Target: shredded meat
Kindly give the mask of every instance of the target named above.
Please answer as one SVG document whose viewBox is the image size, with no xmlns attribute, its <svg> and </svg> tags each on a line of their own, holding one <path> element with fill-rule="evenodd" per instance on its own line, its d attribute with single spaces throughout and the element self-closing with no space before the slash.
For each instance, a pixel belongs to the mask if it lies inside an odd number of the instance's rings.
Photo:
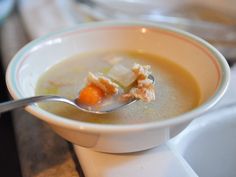
<svg viewBox="0 0 236 177">
<path fill-rule="evenodd" d="M 145 102 L 149 102 L 153 100 L 155 100 L 155 94 L 154 85 L 152 81 L 147 77 L 151 74 L 150 69 L 151 68 L 149 65 L 145 66 L 143 66 L 139 64 L 134 64 L 132 70 L 137 76 L 136 84 L 134 87 L 130 89 L 129 93 L 123 94 L 122 97 L 123 100 L 127 100 L 133 98 L 141 99 L 141 100 Z"/>
<path fill-rule="evenodd" d="M 132 70 L 135 74 L 137 76 L 137 80 L 146 79 L 147 79 L 150 74 L 151 74 L 150 69 L 151 68 L 150 65 L 143 66 L 139 64 L 135 63 L 132 69 Z"/>
<path fill-rule="evenodd" d="M 106 95 L 113 95 L 118 93 L 118 88 L 119 86 L 115 83 L 113 82 L 109 79 L 103 76 L 97 76 L 90 72 L 89 73 L 87 79 L 87 84 L 91 84 L 91 83 L 95 85 L 101 89 L 102 90 L 103 90 Z"/>
<path fill-rule="evenodd" d="M 133 88 L 130 90 L 130 94 L 134 96 L 134 97 L 143 100 L 141 101 L 149 102 L 153 100 L 155 100 L 155 95 L 154 86 L 150 80 L 151 79 L 147 79 L 143 80 L 139 80 L 138 82 L 138 86 Z"/>
</svg>

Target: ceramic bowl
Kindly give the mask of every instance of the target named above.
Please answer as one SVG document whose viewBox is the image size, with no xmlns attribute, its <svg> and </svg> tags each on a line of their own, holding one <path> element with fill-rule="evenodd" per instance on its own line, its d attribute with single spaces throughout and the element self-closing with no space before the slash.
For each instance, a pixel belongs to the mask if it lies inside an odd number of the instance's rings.
<svg viewBox="0 0 236 177">
<path fill-rule="evenodd" d="M 18 99 L 33 96 L 35 95 L 35 86 L 40 76 L 51 67 L 61 61 L 72 56 L 80 53 L 101 50 L 139 50 L 155 55 L 162 56 L 182 66 L 191 73 L 198 83 L 201 93 L 201 104 L 194 109 L 181 115 L 170 119 L 148 123 L 128 125 L 110 125 L 89 123 L 73 120 L 55 115 L 45 111 L 35 104 L 26 107 L 26 110 L 40 119 L 48 123 L 54 131 L 69 141 L 77 145 L 104 152 L 119 153 L 139 151 L 151 148 L 159 145 L 177 134 L 182 130 L 194 119 L 208 110 L 218 102 L 225 92 L 229 82 L 229 77 L 230 70 L 224 57 L 212 46 L 203 40 L 189 33 L 172 28 L 146 22 L 125 22 L 111 21 L 109 22 L 101 22 L 82 24 L 76 27 L 47 35 L 33 41 L 20 50 L 14 57 L 8 67 L 6 78 L 8 88 L 13 98 Z"/>
</svg>

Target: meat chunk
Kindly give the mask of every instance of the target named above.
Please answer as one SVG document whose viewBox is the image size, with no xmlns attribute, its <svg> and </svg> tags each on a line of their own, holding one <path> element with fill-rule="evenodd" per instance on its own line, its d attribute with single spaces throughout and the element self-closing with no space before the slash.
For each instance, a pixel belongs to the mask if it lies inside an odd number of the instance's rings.
<svg viewBox="0 0 236 177">
<path fill-rule="evenodd" d="M 132 66 L 132 70 L 137 77 L 137 80 L 143 80 L 148 78 L 148 77 L 151 73 L 150 68 L 151 70 L 151 66 L 149 65 L 142 66 L 142 65 L 135 63 L 133 67 Z"/>
<path fill-rule="evenodd" d="M 151 102 L 149 101 L 155 100 L 155 93 L 154 86 L 151 80 L 150 79 L 147 79 L 143 80 L 138 80 L 138 84 L 137 87 L 132 88 L 129 93 L 136 98 L 140 99 L 145 102 Z"/>
<path fill-rule="evenodd" d="M 93 84 L 98 87 L 102 90 L 104 91 L 105 95 L 113 95 L 118 93 L 118 87 L 119 87 L 116 83 L 112 82 L 109 78 L 106 77 L 101 75 L 102 76 L 97 76 L 90 72 L 89 73 L 87 79 L 87 84 Z"/>
<path fill-rule="evenodd" d="M 148 78 L 149 75 L 151 74 L 150 69 L 151 68 L 149 65 L 143 66 L 139 64 L 134 64 L 132 70 L 137 76 L 136 85 L 130 89 L 129 93 L 124 94 L 122 97 L 122 99 L 128 100 L 127 99 L 135 98 L 140 99 L 145 102 L 149 102 L 153 100 L 155 100 L 155 92 L 154 85 L 153 81 Z"/>
</svg>

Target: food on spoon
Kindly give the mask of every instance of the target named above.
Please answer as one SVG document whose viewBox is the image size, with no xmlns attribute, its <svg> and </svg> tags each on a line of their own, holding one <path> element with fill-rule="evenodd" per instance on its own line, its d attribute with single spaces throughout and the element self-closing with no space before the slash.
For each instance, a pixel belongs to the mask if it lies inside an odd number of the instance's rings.
<svg viewBox="0 0 236 177">
<path fill-rule="evenodd" d="M 114 65 L 111 69 L 108 74 L 108 76 L 118 83 L 123 87 L 129 87 L 137 78 L 137 76 L 131 69 L 127 68 L 120 64 L 116 64 L 118 65 Z"/>
<path fill-rule="evenodd" d="M 119 64 L 114 66 L 108 74 L 111 78 L 119 83 L 124 87 L 128 87 L 128 86 L 132 85 L 128 93 L 124 93 L 122 96 L 122 100 L 124 101 L 128 101 L 130 99 L 139 99 L 145 102 L 149 102 L 155 100 L 155 94 L 154 85 L 153 81 L 148 78 L 148 77 L 151 73 L 151 66 L 149 65 L 142 65 L 135 63 L 132 68 L 133 69 L 129 69 Z"/>
<path fill-rule="evenodd" d="M 130 99 L 132 98 L 139 99 L 145 102 L 149 102 L 155 100 L 155 92 L 154 85 L 153 81 L 148 78 L 148 77 L 151 73 L 150 69 L 152 68 L 149 65 L 143 66 L 139 64 L 134 64 L 132 70 L 136 78 L 136 82 L 135 86 L 130 89 L 129 93 L 124 94 L 123 97 L 124 100 Z"/>
<path fill-rule="evenodd" d="M 150 68 L 151 70 L 151 66 L 149 65 L 142 66 L 142 65 L 135 63 L 133 67 L 132 66 L 132 70 L 136 76 L 138 80 L 147 79 L 148 77 L 151 73 Z"/>
<path fill-rule="evenodd" d="M 127 90 L 127 86 L 128 87 L 132 85 L 128 93 L 121 93 L 122 100 L 127 102 L 131 99 L 139 99 L 143 101 L 148 102 L 155 100 L 155 94 L 153 82 L 148 77 L 151 73 L 149 65 L 143 66 L 139 64 L 135 64 L 131 69 L 125 67 L 119 64 L 113 66 L 108 74 L 109 77 L 115 81 L 110 80 L 107 76 L 100 75 L 98 74 L 96 75 L 90 72 L 87 77 L 87 83 L 85 87 L 81 90 L 78 98 L 76 99 L 78 103 L 81 103 L 90 106 L 96 105 L 102 102 L 105 98 L 110 97 L 118 93 L 121 86 Z M 114 82 L 114 81 L 119 82 L 120 86 Z"/>
<path fill-rule="evenodd" d="M 153 82 L 149 79 L 148 78 L 146 79 L 137 80 L 137 86 L 130 89 L 129 93 L 122 95 L 122 98 L 124 101 L 128 101 L 130 99 L 139 99 L 145 102 L 150 102 L 154 100 L 155 100 L 155 92 Z"/>
<path fill-rule="evenodd" d="M 75 100 L 79 103 L 86 104 L 84 105 L 92 106 L 102 102 L 103 99 L 108 96 L 111 96 L 118 93 L 118 85 L 113 82 L 108 78 L 107 78 L 104 76 L 97 76 L 90 72 L 89 73 L 87 79 L 87 84 L 80 92 L 79 97 Z"/>
<path fill-rule="evenodd" d="M 87 84 L 93 84 L 101 89 L 105 94 L 106 95 L 110 96 L 118 93 L 118 88 L 119 86 L 115 83 L 113 82 L 108 78 L 104 76 L 97 76 L 90 72 L 89 73 L 87 79 Z"/>
</svg>

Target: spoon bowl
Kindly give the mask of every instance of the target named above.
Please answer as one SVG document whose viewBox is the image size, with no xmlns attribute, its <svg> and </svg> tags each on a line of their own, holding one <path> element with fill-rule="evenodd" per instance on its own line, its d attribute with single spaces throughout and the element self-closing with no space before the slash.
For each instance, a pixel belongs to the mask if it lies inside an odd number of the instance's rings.
<svg viewBox="0 0 236 177">
<path fill-rule="evenodd" d="M 14 109 L 27 106 L 28 105 L 39 102 L 62 102 L 70 105 L 76 108 L 85 112 L 97 114 L 103 114 L 111 112 L 116 110 L 120 108 L 135 102 L 136 101 L 138 100 L 134 99 L 128 101 L 130 102 L 123 102 L 119 104 L 116 105 L 118 106 L 110 106 L 109 108 L 105 107 L 105 108 L 98 109 L 80 104 L 75 101 L 77 100 L 72 100 L 64 97 L 53 95 L 44 95 L 40 96 L 37 96 L 15 100 L 10 101 L 6 102 L 0 104 L 0 113 L 8 111 Z"/>
</svg>

